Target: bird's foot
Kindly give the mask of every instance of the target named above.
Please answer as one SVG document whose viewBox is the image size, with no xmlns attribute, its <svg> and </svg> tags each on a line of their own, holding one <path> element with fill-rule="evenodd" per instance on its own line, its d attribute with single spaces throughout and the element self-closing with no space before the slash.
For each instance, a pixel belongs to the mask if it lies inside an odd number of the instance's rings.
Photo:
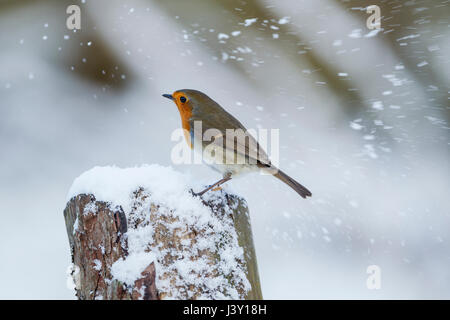
<svg viewBox="0 0 450 320">
<path fill-rule="evenodd" d="M 223 188 L 219 187 L 214 188 L 214 185 L 210 185 L 205 189 L 200 192 L 197 193 L 192 190 L 194 189 L 190 189 L 191 194 L 195 197 L 200 197 L 208 191 L 210 190 L 213 191 L 217 191 L 222 189 Z"/>
<path fill-rule="evenodd" d="M 201 195 L 199 194 L 201 193 L 198 193 L 194 192 L 192 188 L 191 187 L 190 192 L 194 197 Z"/>
<path fill-rule="evenodd" d="M 224 177 L 224 178 L 209 186 L 205 189 L 202 191 L 198 193 L 195 193 L 191 188 L 191 194 L 192 192 L 193 196 L 201 196 L 208 191 L 212 189 L 213 189 L 213 191 L 221 190 L 220 185 L 230 180 L 232 178 L 229 176 Z"/>
<path fill-rule="evenodd" d="M 190 189 L 191 194 L 195 197 L 200 197 L 208 191 L 211 190 L 211 187 L 210 187 L 206 188 L 206 189 L 202 191 L 197 193 L 192 190 L 194 189 Z"/>
</svg>

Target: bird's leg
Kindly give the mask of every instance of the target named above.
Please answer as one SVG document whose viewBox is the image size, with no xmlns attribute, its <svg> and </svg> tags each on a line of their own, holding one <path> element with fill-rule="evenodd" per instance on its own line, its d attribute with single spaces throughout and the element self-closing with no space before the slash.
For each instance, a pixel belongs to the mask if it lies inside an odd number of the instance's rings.
<svg viewBox="0 0 450 320">
<path fill-rule="evenodd" d="M 222 179 L 218 181 L 212 185 L 202 191 L 198 193 L 193 193 L 194 196 L 201 196 L 208 191 L 215 187 L 217 187 L 226 182 L 230 180 L 231 180 L 231 176 L 229 174 Z"/>
</svg>

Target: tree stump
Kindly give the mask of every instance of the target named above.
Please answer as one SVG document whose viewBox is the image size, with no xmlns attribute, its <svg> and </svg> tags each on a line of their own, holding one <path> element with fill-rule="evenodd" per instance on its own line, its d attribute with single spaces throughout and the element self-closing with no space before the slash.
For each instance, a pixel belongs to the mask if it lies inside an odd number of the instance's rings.
<svg viewBox="0 0 450 320">
<path fill-rule="evenodd" d="M 252 235 L 248 208 L 244 199 L 221 191 L 207 193 L 203 198 L 194 198 L 205 209 L 202 215 L 193 216 L 154 201 L 152 193 L 144 188 L 139 188 L 130 195 L 131 203 L 128 213 L 123 208 L 106 201 L 98 201 L 93 194 L 78 194 L 70 199 L 64 211 L 64 216 L 71 249 L 72 259 L 71 273 L 78 299 L 142 299 L 146 300 L 161 299 L 262 299 L 261 290 Z"/>
</svg>

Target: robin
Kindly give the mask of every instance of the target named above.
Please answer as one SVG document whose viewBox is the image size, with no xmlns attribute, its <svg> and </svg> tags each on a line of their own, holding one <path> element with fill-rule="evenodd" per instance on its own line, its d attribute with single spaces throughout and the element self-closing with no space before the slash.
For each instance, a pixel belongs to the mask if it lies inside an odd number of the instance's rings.
<svg viewBox="0 0 450 320">
<path fill-rule="evenodd" d="M 174 101 L 180 114 L 186 140 L 190 147 L 196 149 L 199 145 L 203 151 L 212 144 L 215 148 L 211 154 L 213 159 L 209 161 L 211 166 L 222 174 L 223 178 L 200 192 L 193 194 L 200 196 L 211 189 L 216 188 L 238 175 L 249 172 L 263 172 L 271 174 L 288 185 L 304 198 L 312 195 L 309 190 L 277 168 L 271 163 L 266 153 L 240 122 L 207 95 L 199 91 L 190 89 L 176 90 L 173 94 L 163 94 L 162 96 Z M 208 130 L 214 132 L 212 142 L 203 138 Z M 194 129 L 197 124 L 201 124 L 201 131 L 198 135 Z"/>
</svg>

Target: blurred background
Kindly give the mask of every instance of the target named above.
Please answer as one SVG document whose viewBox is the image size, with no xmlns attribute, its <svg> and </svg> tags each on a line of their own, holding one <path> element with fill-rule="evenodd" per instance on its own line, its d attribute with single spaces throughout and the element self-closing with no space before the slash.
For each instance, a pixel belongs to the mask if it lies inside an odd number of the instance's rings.
<svg viewBox="0 0 450 320">
<path fill-rule="evenodd" d="M 333 298 L 386 299 L 450 298 L 450 205 L 449 122 L 450 58 L 449 1 L 410 1 L 296 0 L 285 1 L 239 0 L 218 1 L 108 0 L 65 1 L 60 0 L 24 1 L 0 0 L 0 299 L 74 299 L 74 293 L 65 286 L 70 255 L 63 215 L 67 192 L 76 176 L 96 165 L 134 166 L 149 163 L 171 165 L 171 132 L 181 126 L 178 111 L 161 94 L 188 87 L 206 92 L 250 128 L 280 128 L 280 168 L 312 190 L 313 197 L 306 201 L 276 179 L 255 174 L 229 182 L 230 188 L 248 200 L 264 298 L 271 299 L 329 299 Z M 207 184 L 217 180 L 218 175 L 204 166 L 176 165 L 175 169 L 188 173 Z M 66 7 L 73 3 L 81 7 L 81 31 L 66 29 Z M 368 30 L 366 7 L 374 3 L 381 8 L 381 30 Z M 369 290 L 366 285 L 368 265 L 378 265 L 381 271 L 381 290 Z"/>
</svg>

